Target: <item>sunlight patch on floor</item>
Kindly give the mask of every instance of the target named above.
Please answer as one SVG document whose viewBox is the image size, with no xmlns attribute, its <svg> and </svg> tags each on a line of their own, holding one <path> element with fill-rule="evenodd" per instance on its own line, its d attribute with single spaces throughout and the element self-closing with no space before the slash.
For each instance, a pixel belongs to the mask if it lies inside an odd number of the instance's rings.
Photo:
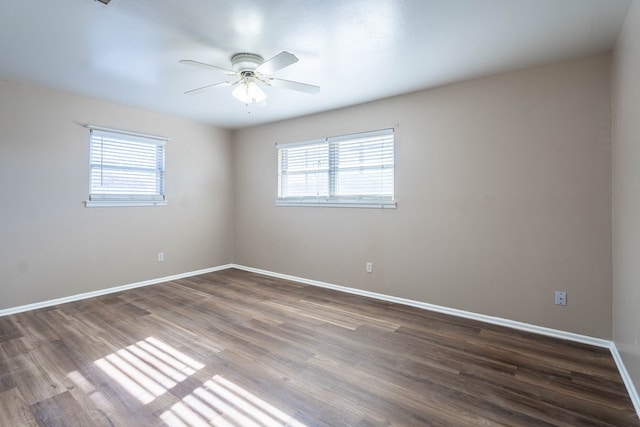
<svg viewBox="0 0 640 427">
<path fill-rule="evenodd" d="M 160 415 L 160 419 L 170 426 L 222 426 L 271 427 L 282 426 L 305 427 L 305 425 L 236 384 L 221 376 L 217 375 L 199 386 Z M 116 351 L 94 362 L 98 367 L 144 405 L 150 404 L 160 396 L 168 392 L 181 382 L 206 366 L 198 362 L 171 346 L 153 337 L 149 337 L 134 344 Z M 78 374 L 72 377 L 83 389 L 91 386 Z"/>
<path fill-rule="evenodd" d="M 239 386 L 219 375 L 216 375 L 161 415 L 160 418 L 170 426 L 186 426 L 190 427 L 210 425 L 219 426 L 233 426 L 240 425 L 250 427 L 270 427 L 282 426 L 305 427 L 302 423 Z"/>
<path fill-rule="evenodd" d="M 115 380 L 131 394 L 144 404 L 148 404 L 156 398 L 204 367 L 204 365 L 164 343 L 152 337 L 148 337 L 144 340 L 110 354 L 105 357 L 94 362 L 101 370 Z"/>
</svg>

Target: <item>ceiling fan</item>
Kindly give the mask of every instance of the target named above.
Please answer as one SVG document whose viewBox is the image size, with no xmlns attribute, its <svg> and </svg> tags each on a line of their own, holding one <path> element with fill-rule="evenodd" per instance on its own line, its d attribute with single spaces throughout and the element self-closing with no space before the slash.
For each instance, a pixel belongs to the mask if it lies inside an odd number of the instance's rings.
<svg viewBox="0 0 640 427">
<path fill-rule="evenodd" d="M 233 96 L 245 104 L 258 103 L 266 99 L 266 95 L 259 84 L 284 88 L 310 94 L 315 94 L 319 92 L 320 88 L 314 85 L 271 77 L 271 74 L 297 62 L 298 58 L 289 52 L 283 51 L 266 61 L 259 55 L 251 53 L 236 53 L 231 58 L 231 70 L 221 67 L 192 60 L 182 60 L 178 63 L 219 71 L 234 78 L 233 79 L 186 91 L 185 94 L 196 94 L 209 89 L 228 86 L 238 85 L 232 92 Z"/>
</svg>

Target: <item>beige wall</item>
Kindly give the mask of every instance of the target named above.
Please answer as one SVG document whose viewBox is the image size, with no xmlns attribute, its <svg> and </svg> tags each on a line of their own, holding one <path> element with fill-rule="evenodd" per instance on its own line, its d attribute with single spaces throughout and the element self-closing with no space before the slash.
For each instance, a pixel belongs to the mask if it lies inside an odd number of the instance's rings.
<svg viewBox="0 0 640 427">
<path fill-rule="evenodd" d="M 235 263 L 263 269 L 604 338 L 611 338 L 611 250 L 610 55 L 602 55 L 458 84 L 317 115 L 236 131 L 233 136 L 235 145 Z M 275 207 L 277 169 L 275 143 L 296 141 L 391 126 L 399 124 L 396 147 L 396 210 Z M 567 307 L 553 305 L 554 290 L 568 291 Z M 367 261 L 373 262 L 374 273 L 368 275 L 363 269 Z"/>
<path fill-rule="evenodd" d="M 602 55 L 458 84 L 313 116 L 237 131 L 232 134 L 210 126 L 10 81 L 0 82 L 0 269 L 0 309 L 201 269 L 230 262 L 604 338 L 611 338 L 610 56 Z M 276 142 L 287 142 L 378 128 L 397 124 L 396 210 L 276 207 Z M 82 201 L 87 198 L 88 134 L 81 122 L 167 136 L 167 190 L 168 208 L 84 208 Z M 553 305 L 553 290 L 568 291 L 568 307 Z M 374 262 L 373 274 L 363 272 L 366 261 Z M 156 262 L 157 251 L 165 253 L 165 263 Z"/>
<path fill-rule="evenodd" d="M 640 76 L 640 3 L 636 0 L 632 5 L 617 44 L 614 65 L 614 78 L 613 177 L 613 325 L 614 340 L 637 389 L 640 385 Z"/>
<path fill-rule="evenodd" d="M 232 261 L 233 235 L 232 230 L 233 216 L 232 156 L 229 133 L 209 126 L 6 80 L 0 83 L 0 309 L 12 307 L 225 264 Z M 169 205 L 162 208 L 84 208 L 88 193 L 88 130 L 79 125 L 85 123 L 171 137 L 167 146 L 166 173 L 166 190 Z M 165 252 L 165 262 L 156 262 L 157 252 Z"/>
</svg>

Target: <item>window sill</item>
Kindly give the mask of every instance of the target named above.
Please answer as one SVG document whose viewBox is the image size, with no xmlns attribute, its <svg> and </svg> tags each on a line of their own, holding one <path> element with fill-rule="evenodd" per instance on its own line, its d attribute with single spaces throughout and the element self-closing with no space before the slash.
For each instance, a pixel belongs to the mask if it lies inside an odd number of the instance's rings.
<svg viewBox="0 0 640 427">
<path fill-rule="evenodd" d="M 360 203 L 354 202 L 331 202 L 311 201 L 307 202 L 297 201 L 287 201 L 279 200 L 275 202 L 276 206 L 305 207 L 322 207 L 345 208 L 362 208 L 385 209 L 394 209 L 398 206 L 396 202 L 364 202 Z"/>
<path fill-rule="evenodd" d="M 112 200 L 108 201 L 85 201 L 85 207 L 89 208 L 100 207 L 160 207 L 167 206 L 167 201 L 142 201 L 138 200 L 132 201 L 117 201 Z"/>
</svg>

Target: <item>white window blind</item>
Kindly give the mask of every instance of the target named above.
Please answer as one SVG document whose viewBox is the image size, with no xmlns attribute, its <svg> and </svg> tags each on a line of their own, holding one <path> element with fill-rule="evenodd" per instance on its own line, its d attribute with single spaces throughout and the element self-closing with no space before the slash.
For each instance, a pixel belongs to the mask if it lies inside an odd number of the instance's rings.
<svg viewBox="0 0 640 427">
<path fill-rule="evenodd" d="M 314 205 L 370 207 L 395 207 L 394 194 L 394 129 L 385 129 L 310 141 L 277 145 L 278 155 L 278 194 L 277 205 Z"/>
<path fill-rule="evenodd" d="M 167 138 L 153 136 L 89 126 L 90 130 L 90 196 L 86 206 L 128 206 L 165 205 L 164 181 L 165 169 L 165 145 Z"/>
</svg>

